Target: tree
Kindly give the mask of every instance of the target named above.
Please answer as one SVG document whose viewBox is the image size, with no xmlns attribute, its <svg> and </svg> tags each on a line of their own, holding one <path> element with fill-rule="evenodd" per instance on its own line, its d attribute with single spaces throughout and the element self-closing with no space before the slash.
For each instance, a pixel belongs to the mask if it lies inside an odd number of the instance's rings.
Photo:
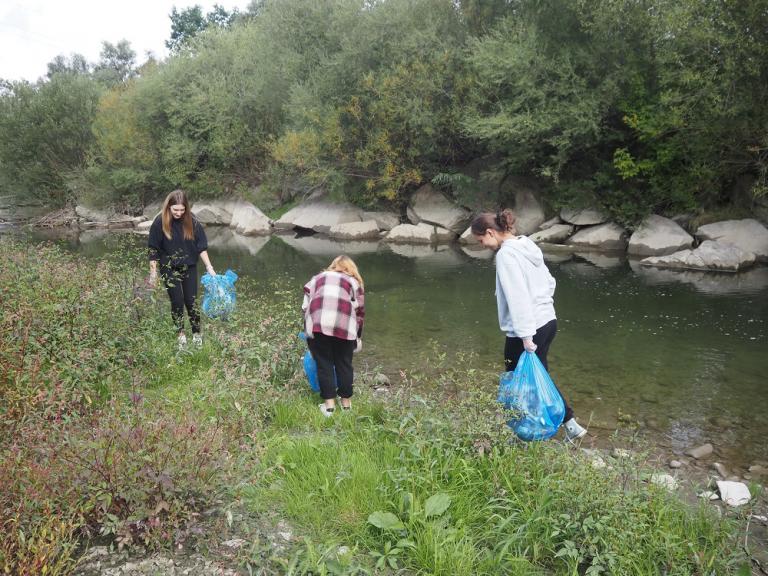
<svg viewBox="0 0 768 576">
<path fill-rule="evenodd" d="M 24 82 L 11 83 L 9 89 L 0 95 L 0 171 L 7 182 L 13 182 L 16 194 L 22 197 L 39 199 L 59 206 L 72 198 L 69 178 L 73 170 L 83 166 L 93 140 L 91 127 L 101 90 L 98 84 L 89 76 L 81 74 L 54 73 L 48 81 L 35 84 Z"/>
<path fill-rule="evenodd" d="M 230 26 L 238 16 L 237 8 L 230 12 L 216 3 L 212 9 L 204 18 L 200 4 L 178 11 L 174 5 L 170 15 L 171 23 L 171 34 L 170 39 L 166 41 L 166 47 L 172 51 L 177 51 L 188 45 L 190 40 L 204 30 L 213 27 L 225 28 Z"/>
<path fill-rule="evenodd" d="M 74 53 L 68 58 L 63 55 L 56 56 L 52 61 L 47 64 L 47 78 L 50 79 L 56 74 L 60 73 L 83 74 L 90 74 L 90 66 L 83 55 Z"/>
<path fill-rule="evenodd" d="M 94 73 L 95 77 L 106 85 L 111 86 L 122 83 L 137 75 L 136 62 L 136 53 L 131 47 L 129 42 L 125 39 L 115 44 L 106 41 L 102 42 L 102 48 L 99 63 L 95 66 Z"/>
</svg>

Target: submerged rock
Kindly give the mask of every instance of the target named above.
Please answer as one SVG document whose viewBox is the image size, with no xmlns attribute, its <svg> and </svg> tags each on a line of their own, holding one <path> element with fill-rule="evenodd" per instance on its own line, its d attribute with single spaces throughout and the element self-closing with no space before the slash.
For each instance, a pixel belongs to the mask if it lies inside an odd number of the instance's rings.
<svg viewBox="0 0 768 576">
<path fill-rule="evenodd" d="M 425 223 L 421 223 L 417 225 L 407 224 L 401 224 L 392 229 L 385 238 L 386 241 L 393 242 L 416 243 L 430 244 L 436 240 L 435 226 Z"/>
<path fill-rule="evenodd" d="M 329 237 L 345 240 L 357 240 L 379 238 L 379 226 L 375 220 L 367 220 L 369 221 L 353 222 L 338 224 L 331 227 L 328 233 Z"/>
<path fill-rule="evenodd" d="M 699 459 L 703 458 L 712 454 L 714 450 L 711 443 L 705 443 L 705 444 L 686 450 L 685 454 L 690 456 L 695 459 Z"/>
<path fill-rule="evenodd" d="M 574 229 L 573 225 L 563 224 L 556 224 L 546 229 L 538 231 L 530 235 L 530 239 L 536 243 L 543 242 L 558 244 L 563 242 L 569 238 L 572 234 Z"/>
<path fill-rule="evenodd" d="M 606 223 L 601 225 L 591 226 L 583 229 L 578 232 L 569 238 L 566 243 L 570 245 L 591 247 L 591 248 L 603 250 L 622 250 L 626 248 L 627 244 L 627 235 L 625 230 L 617 224 L 613 223 Z"/>
<path fill-rule="evenodd" d="M 713 223 L 701 226 L 696 232 L 696 236 L 702 240 L 712 240 L 731 244 L 736 246 L 745 252 L 754 254 L 759 260 L 768 261 L 768 228 L 755 219 L 743 219 L 739 220 L 730 220 Z"/>
<path fill-rule="evenodd" d="M 691 250 L 682 250 L 666 256 L 650 257 L 641 260 L 641 265 L 674 268 L 735 272 L 753 265 L 756 259 L 754 253 L 746 252 L 732 244 L 707 240 L 698 247 Z"/>
</svg>

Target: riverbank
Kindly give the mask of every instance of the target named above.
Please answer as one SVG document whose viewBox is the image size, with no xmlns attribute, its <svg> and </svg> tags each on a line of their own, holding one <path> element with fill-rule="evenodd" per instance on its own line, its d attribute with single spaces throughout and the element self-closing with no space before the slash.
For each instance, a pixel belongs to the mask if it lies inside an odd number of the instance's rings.
<svg viewBox="0 0 768 576">
<path fill-rule="evenodd" d="M 719 515 L 709 502 L 692 508 L 647 480 L 652 472 L 636 459 L 618 459 L 612 467 L 595 468 L 593 456 L 558 444 L 508 445 L 509 432 L 491 394 L 467 383 L 496 376 L 437 362 L 429 375 L 406 373 L 389 387 L 375 386 L 374 373 L 358 374 L 354 412 L 325 420 L 300 373 L 294 294 L 282 293 L 276 298 L 256 297 L 247 279 L 239 284 L 239 312 L 230 324 L 207 322 L 204 348 L 177 353 L 163 293 L 147 293 L 142 287 L 141 255 L 125 249 L 92 264 L 49 247 L 37 248 L 0 238 L 6 255 L 0 288 L 4 303 L 0 357 L 6 374 L 2 424 L 2 523 L 5 534 L 25 534 L 3 543 L 2 563 L 13 572 L 69 573 L 120 557 L 118 553 L 99 560 L 99 549 L 85 550 L 85 545 L 106 543 L 130 552 L 133 565 L 144 551 L 166 550 L 154 558 L 185 560 L 199 554 L 211 569 L 261 573 L 386 573 L 402 566 L 406 573 L 461 574 L 567 574 L 593 567 L 610 573 L 735 574 L 743 562 L 744 518 L 763 501 Z M 435 379 L 441 387 L 471 392 L 438 398 L 424 394 L 423 378 Z M 92 563 L 76 564 L 83 553 Z"/>
</svg>

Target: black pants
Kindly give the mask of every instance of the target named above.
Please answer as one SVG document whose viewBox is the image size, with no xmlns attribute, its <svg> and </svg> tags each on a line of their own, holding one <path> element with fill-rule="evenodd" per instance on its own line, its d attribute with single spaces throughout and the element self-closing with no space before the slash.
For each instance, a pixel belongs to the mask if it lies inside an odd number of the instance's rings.
<svg viewBox="0 0 768 576">
<path fill-rule="evenodd" d="M 547 357 L 549 348 L 556 334 L 557 328 L 557 320 L 552 320 L 543 326 L 538 328 L 535 335 L 533 336 L 533 340 L 537 347 L 535 352 L 545 368 L 549 371 Z M 504 354 L 506 371 L 513 371 L 516 367 L 520 357 L 524 351 L 523 342 L 521 338 L 507 336 L 506 340 Z M 573 418 L 573 410 L 558 387 L 558 391 L 563 399 L 565 407 L 564 423 Z"/>
<path fill-rule="evenodd" d="M 197 272 L 196 265 L 191 266 L 167 268 L 163 271 L 163 278 L 171 303 L 171 310 L 174 323 L 179 331 L 184 330 L 184 307 L 186 306 L 193 333 L 200 333 L 200 318 L 199 311 L 196 305 L 197 287 Z"/>
<path fill-rule="evenodd" d="M 353 352 L 356 346 L 356 341 L 329 336 L 315 332 L 312 338 L 306 339 L 310 351 L 317 364 L 319 385 L 322 399 L 336 399 L 337 391 L 333 372 L 335 368 L 338 385 L 338 395 L 342 398 L 350 398 L 353 393 L 353 371 L 352 362 Z"/>
</svg>

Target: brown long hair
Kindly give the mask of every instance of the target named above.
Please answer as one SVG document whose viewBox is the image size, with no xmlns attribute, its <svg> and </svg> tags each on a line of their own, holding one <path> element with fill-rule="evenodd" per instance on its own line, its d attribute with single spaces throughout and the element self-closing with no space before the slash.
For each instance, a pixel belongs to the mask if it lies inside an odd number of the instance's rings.
<svg viewBox="0 0 768 576">
<path fill-rule="evenodd" d="M 327 271 L 334 271 L 344 273 L 356 279 L 359 284 L 361 289 L 364 289 L 364 283 L 362 278 L 354 261 L 346 255 L 340 255 L 335 258 L 327 269 Z"/>
<path fill-rule="evenodd" d="M 471 224 L 471 230 L 473 234 L 480 236 L 486 233 L 487 229 L 492 229 L 500 233 L 506 233 L 517 234 L 515 224 L 516 220 L 516 216 L 513 210 L 509 209 L 504 209 L 494 213 L 487 212 L 482 213 L 473 220 Z"/>
<path fill-rule="evenodd" d="M 181 219 L 183 228 L 183 235 L 185 240 L 194 240 L 194 226 L 193 219 L 186 193 L 182 189 L 177 189 L 168 194 L 163 204 L 161 213 L 163 233 L 168 240 L 172 239 L 172 232 L 171 225 L 173 218 L 170 208 L 174 205 L 184 205 L 185 211 Z"/>
</svg>

